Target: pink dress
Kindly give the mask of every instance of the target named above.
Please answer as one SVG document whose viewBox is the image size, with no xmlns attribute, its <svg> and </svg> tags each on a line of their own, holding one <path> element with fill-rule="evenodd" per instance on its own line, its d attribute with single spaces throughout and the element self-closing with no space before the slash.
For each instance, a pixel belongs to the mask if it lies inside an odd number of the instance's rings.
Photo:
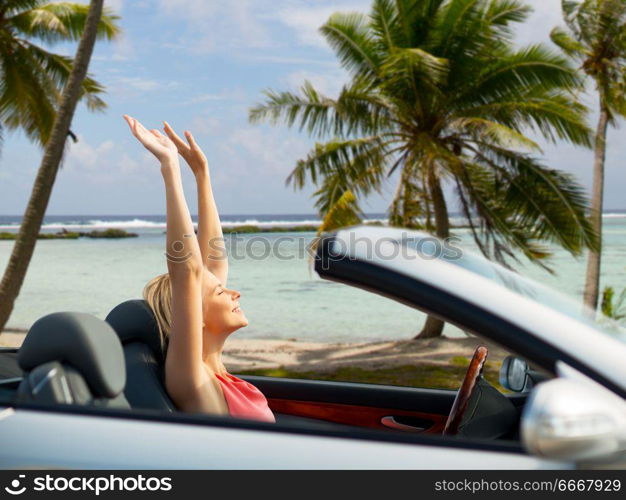
<svg viewBox="0 0 626 500">
<path fill-rule="evenodd" d="M 234 417 L 258 420 L 262 421 L 275 423 L 275 418 L 263 393 L 253 385 L 246 381 L 227 373 L 224 377 L 216 373 L 224 394 L 228 407 L 230 416 Z"/>
</svg>

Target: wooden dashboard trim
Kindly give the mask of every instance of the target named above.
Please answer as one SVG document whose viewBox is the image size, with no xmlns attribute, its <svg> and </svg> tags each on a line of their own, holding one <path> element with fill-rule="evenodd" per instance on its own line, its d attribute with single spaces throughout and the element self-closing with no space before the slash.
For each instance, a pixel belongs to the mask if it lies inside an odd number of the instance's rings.
<svg viewBox="0 0 626 500">
<path fill-rule="evenodd" d="M 380 422 L 384 416 L 394 416 L 399 417 L 406 416 L 431 421 L 432 425 L 422 432 L 432 434 L 442 433 L 448 416 L 415 411 L 345 404 L 298 400 L 292 400 L 272 398 L 268 398 L 268 404 L 273 412 L 310 418 L 314 418 L 336 423 L 376 429 L 391 430 Z"/>
</svg>

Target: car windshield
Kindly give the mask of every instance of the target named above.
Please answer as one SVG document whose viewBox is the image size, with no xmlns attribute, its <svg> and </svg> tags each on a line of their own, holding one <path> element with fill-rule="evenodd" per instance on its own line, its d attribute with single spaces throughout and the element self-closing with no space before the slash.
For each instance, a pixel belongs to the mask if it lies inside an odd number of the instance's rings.
<svg viewBox="0 0 626 500">
<path fill-rule="evenodd" d="M 626 343 L 626 329 L 615 320 L 606 316 L 599 312 L 597 314 L 584 308 L 581 301 L 576 300 L 560 292 L 508 269 L 499 264 L 490 261 L 482 256 L 466 250 L 450 252 L 438 252 L 432 236 L 421 236 L 417 238 L 402 238 L 402 243 L 416 250 L 421 254 L 430 258 L 438 257 L 446 261 L 497 283 L 516 293 L 549 307 L 590 326 L 621 341 Z"/>
</svg>

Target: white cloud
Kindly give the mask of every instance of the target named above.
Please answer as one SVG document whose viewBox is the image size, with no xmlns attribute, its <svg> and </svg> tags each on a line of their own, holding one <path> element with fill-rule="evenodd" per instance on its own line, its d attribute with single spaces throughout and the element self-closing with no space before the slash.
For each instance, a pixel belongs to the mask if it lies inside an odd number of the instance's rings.
<svg viewBox="0 0 626 500">
<path fill-rule="evenodd" d="M 155 170 L 155 159 L 148 151 L 137 149 L 135 155 L 124 152 L 120 145 L 108 139 L 96 145 L 91 144 L 82 136 L 78 136 L 78 143 L 70 143 L 62 170 L 64 178 L 70 177 L 79 182 L 93 185 L 118 183 L 122 179 L 128 183 L 129 176 L 136 175 L 143 177 L 149 172 Z"/>
<path fill-rule="evenodd" d="M 152 80 L 139 77 L 119 77 L 118 82 L 131 88 L 144 91 L 156 90 L 161 87 L 160 83 L 156 80 Z"/>
<path fill-rule="evenodd" d="M 113 61 L 126 61 L 135 57 L 135 47 L 131 40 L 127 31 L 123 28 L 125 19 L 122 13 L 125 1 L 123 0 L 105 0 L 104 7 L 112 10 L 113 14 L 122 18 L 116 23 L 122 27 L 121 33 L 118 34 L 115 39 L 107 42 L 103 41 L 96 44 L 95 52 L 91 59 L 94 61 L 102 61 L 106 62 Z M 74 55 L 75 48 L 68 47 L 68 49 Z"/>
<path fill-rule="evenodd" d="M 549 32 L 558 25 L 564 25 L 561 8 L 561 2 L 556 0 L 528 0 L 527 4 L 532 7 L 534 11 L 526 22 L 515 26 L 516 32 L 516 41 L 523 45 L 542 42 L 550 42 Z"/>
<path fill-rule="evenodd" d="M 285 77 L 284 82 L 292 91 L 296 91 L 301 87 L 305 80 L 311 82 L 316 89 L 323 94 L 330 97 L 337 97 L 342 87 L 348 80 L 348 75 L 343 71 L 338 69 L 324 73 L 316 73 L 306 70 L 301 70 L 290 73 Z"/>
<path fill-rule="evenodd" d="M 286 134 L 277 134 L 275 130 L 247 127 L 237 129 L 230 134 L 227 141 L 222 148 L 224 152 L 237 158 L 246 157 L 244 162 L 236 161 L 244 171 L 252 171 L 261 172 L 265 175 L 277 175 L 286 176 L 293 168 L 297 159 L 304 157 L 310 147 L 303 139 Z"/>
<path fill-rule="evenodd" d="M 115 144 L 109 140 L 103 142 L 95 147 L 87 143 L 83 136 L 78 136 L 78 142 L 74 143 L 70 143 L 66 162 L 68 171 L 78 168 L 85 168 L 91 170 L 97 167 L 99 159 L 105 156 L 114 149 Z"/>
<path fill-rule="evenodd" d="M 122 13 L 124 2 L 124 0 L 105 0 L 104 6 L 111 9 L 115 14 L 119 15 Z"/>
<path fill-rule="evenodd" d="M 326 44 L 318 32 L 319 27 L 335 12 L 346 12 L 355 11 L 368 12 L 371 7 L 371 0 L 354 0 L 338 4 L 330 0 L 238 0 L 159 0 L 158 9 L 162 16 L 184 20 L 187 24 L 190 32 L 161 45 L 166 48 L 191 50 L 200 53 L 233 48 L 267 48 L 281 46 L 293 42 L 285 39 L 285 33 L 272 28 L 272 23 L 286 26 L 300 45 L 326 47 Z"/>
<path fill-rule="evenodd" d="M 182 83 L 175 81 L 170 81 L 158 80 L 150 78 L 135 76 L 113 76 L 109 81 L 105 82 L 107 85 L 107 90 L 109 94 L 115 97 L 121 97 L 136 98 L 142 94 L 170 90 L 180 87 Z"/>
<path fill-rule="evenodd" d="M 182 104 L 196 104 L 219 101 L 241 101 L 245 99 L 246 95 L 244 91 L 240 88 L 228 88 L 216 93 L 205 93 L 205 92 L 198 94 L 183 102 Z"/>
<path fill-rule="evenodd" d="M 160 13 L 164 16 L 185 21 L 190 32 L 163 45 L 168 48 L 186 48 L 198 53 L 211 52 L 218 49 L 222 50 L 226 47 L 267 47 L 271 45 L 271 38 L 265 25 L 259 21 L 258 8 L 268 6 L 265 2 L 246 0 L 159 0 L 158 7 Z"/>
<path fill-rule="evenodd" d="M 190 129 L 194 135 L 217 135 L 223 133 L 223 124 L 218 118 L 210 116 L 197 116 L 192 119 Z"/>
<path fill-rule="evenodd" d="M 156 170 L 156 161 L 153 155 L 149 151 L 144 151 L 139 155 L 139 159 L 131 157 L 129 154 L 125 153 L 122 154 L 118 162 L 118 167 L 121 173 L 127 174 L 138 173 L 145 171 Z"/>
<path fill-rule="evenodd" d="M 328 46 L 319 31 L 319 29 L 328 19 L 334 12 L 349 12 L 358 11 L 366 13 L 370 10 L 371 1 L 364 1 L 342 4 L 332 3 L 321 6 L 311 6 L 308 4 L 301 4 L 284 9 L 278 12 L 278 19 L 284 24 L 293 30 L 299 42 L 304 45 L 322 47 Z"/>
<path fill-rule="evenodd" d="M 133 44 L 128 36 L 123 32 L 113 41 L 113 53 L 110 58 L 115 61 L 125 61 L 134 58 L 135 52 L 134 44 Z"/>
<path fill-rule="evenodd" d="M 334 12 L 359 12 L 368 13 L 371 8 L 371 0 L 355 0 L 342 3 L 322 0 L 316 2 L 308 2 L 298 1 L 290 2 L 275 15 L 270 15 L 292 30 L 296 38 L 302 45 L 318 47 L 329 47 L 318 30 Z M 542 41 L 549 41 L 549 33 L 553 27 L 562 24 L 561 2 L 557 0 L 527 0 L 527 4 L 531 6 L 534 10 L 528 22 L 516 26 L 518 42 L 524 44 Z M 265 18 L 271 18 L 267 14 Z"/>
<path fill-rule="evenodd" d="M 187 103 L 193 104 L 210 101 L 224 100 L 225 99 L 224 95 L 220 94 L 216 94 L 202 93 L 190 99 Z"/>
<path fill-rule="evenodd" d="M 244 55 L 243 59 L 255 62 L 261 62 L 273 64 L 296 65 L 336 66 L 334 61 L 315 59 L 296 57 L 286 57 L 270 55 L 256 55 L 252 56 Z"/>
</svg>

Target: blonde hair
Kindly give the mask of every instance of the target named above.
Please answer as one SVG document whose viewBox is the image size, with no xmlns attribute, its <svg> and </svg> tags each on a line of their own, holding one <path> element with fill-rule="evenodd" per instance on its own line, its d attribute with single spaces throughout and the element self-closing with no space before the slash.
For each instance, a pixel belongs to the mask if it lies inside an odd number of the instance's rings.
<svg viewBox="0 0 626 500">
<path fill-rule="evenodd" d="M 155 317 L 159 331 L 162 349 L 166 351 L 169 339 L 171 329 L 172 307 L 171 303 L 172 296 L 170 276 L 167 272 L 154 278 L 148 282 L 144 288 L 143 293 L 144 300 L 147 302 Z"/>
</svg>

